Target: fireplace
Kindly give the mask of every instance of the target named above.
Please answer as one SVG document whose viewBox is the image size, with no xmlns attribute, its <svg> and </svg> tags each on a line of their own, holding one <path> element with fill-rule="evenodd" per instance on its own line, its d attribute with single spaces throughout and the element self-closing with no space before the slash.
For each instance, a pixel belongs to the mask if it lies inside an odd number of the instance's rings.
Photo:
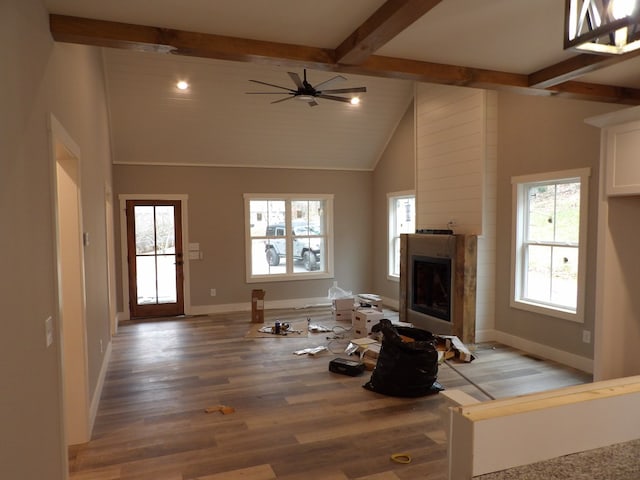
<svg viewBox="0 0 640 480">
<path fill-rule="evenodd" d="M 457 335 L 464 343 L 473 343 L 475 338 L 476 265 L 477 235 L 417 234 L 406 234 L 401 236 L 400 295 L 400 320 L 414 324 L 418 328 L 424 329 L 436 334 Z"/>
<path fill-rule="evenodd" d="M 412 256 L 412 277 L 411 309 L 418 312 L 449 322 L 451 321 L 451 293 L 452 289 L 451 274 L 451 259 L 421 256 Z"/>
</svg>

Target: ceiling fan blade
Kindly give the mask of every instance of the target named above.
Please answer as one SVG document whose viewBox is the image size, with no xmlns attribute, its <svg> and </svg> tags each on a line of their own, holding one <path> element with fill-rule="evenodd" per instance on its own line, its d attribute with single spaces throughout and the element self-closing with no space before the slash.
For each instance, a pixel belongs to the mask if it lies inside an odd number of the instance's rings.
<svg viewBox="0 0 640 480">
<path fill-rule="evenodd" d="M 329 93 L 333 94 L 338 93 L 348 93 L 363 92 L 367 92 L 366 87 L 353 87 L 355 88 L 334 89 L 326 90 L 326 89 L 321 91 L 322 94 Z"/>
<path fill-rule="evenodd" d="M 346 80 L 346 78 L 340 75 L 338 75 L 334 77 L 319 84 L 315 86 L 315 90 L 322 90 L 322 88 L 332 84 L 336 82 L 337 81 L 342 81 Z"/>
<path fill-rule="evenodd" d="M 351 103 L 351 99 L 350 98 L 338 97 L 338 96 L 319 94 L 321 95 L 317 95 L 317 97 L 325 99 L 339 101 L 347 103 Z"/>
<path fill-rule="evenodd" d="M 290 77 L 295 84 L 298 88 L 299 89 L 303 89 L 304 87 L 302 81 L 297 73 L 293 72 L 287 72 Z"/>
<path fill-rule="evenodd" d="M 245 94 L 253 94 L 260 95 L 264 94 L 269 95 L 282 95 L 285 93 L 281 92 L 245 92 Z M 290 95 L 293 95 L 294 93 L 295 92 L 291 92 Z"/>
<path fill-rule="evenodd" d="M 283 102 L 291 99 L 295 97 L 293 95 L 275 101 L 269 102 L 272 104 Z"/>
<path fill-rule="evenodd" d="M 289 88 L 276 85 L 269 83 L 264 82 L 256 80 L 249 80 L 249 81 L 260 84 L 273 87 L 278 88 L 289 91 L 290 92 L 295 92 L 295 90 Z"/>
</svg>

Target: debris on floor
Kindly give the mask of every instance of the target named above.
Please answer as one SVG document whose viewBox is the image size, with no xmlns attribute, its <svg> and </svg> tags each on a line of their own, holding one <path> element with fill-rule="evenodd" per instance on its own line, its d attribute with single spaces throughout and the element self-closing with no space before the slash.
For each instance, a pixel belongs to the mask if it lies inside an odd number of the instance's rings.
<svg viewBox="0 0 640 480">
<path fill-rule="evenodd" d="M 412 459 L 410 455 L 407 453 L 397 453 L 391 455 L 390 459 L 396 463 L 407 464 L 411 463 Z"/>
<path fill-rule="evenodd" d="M 361 361 L 367 370 L 373 370 L 377 362 L 378 356 L 380 352 L 381 343 L 376 340 L 369 337 L 364 337 L 362 338 L 352 339 L 345 351 L 349 356 L 355 353 L 359 355 Z"/>
<path fill-rule="evenodd" d="M 291 324 L 287 322 L 283 322 L 275 321 L 274 325 L 268 326 L 268 325 L 260 328 L 257 332 L 266 333 L 270 333 L 276 335 L 287 335 L 291 333 L 301 334 L 303 331 L 292 329 Z"/>
<path fill-rule="evenodd" d="M 439 354 L 439 362 L 440 362 L 454 358 L 462 362 L 470 363 L 476 358 L 457 336 L 441 335 L 435 335 L 436 339 L 436 348 Z"/>
<path fill-rule="evenodd" d="M 297 355 L 303 355 L 307 354 L 311 356 L 315 355 L 323 351 L 327 351 L 328 350 L 326 346 L 318 346 L 316 347 L 311 347 L 295 351 L 293 353 Z"/>
<path fill-rule="evenodd" d="M 236 410 L 232 407 L 223 405 L 218 405 L 214 406 L 208 407 L 205 409 L 205 413 L 219 412 L 225 415 L 234 413 L 235 411 Z"/>
<path fill-rule="evenodd" d="M 309 324 L 308 328 L 310 332 L 315 333 L 330 332 L 334 331 L 330 328 L 322 325 L 314 324 Z"/>
</svg>

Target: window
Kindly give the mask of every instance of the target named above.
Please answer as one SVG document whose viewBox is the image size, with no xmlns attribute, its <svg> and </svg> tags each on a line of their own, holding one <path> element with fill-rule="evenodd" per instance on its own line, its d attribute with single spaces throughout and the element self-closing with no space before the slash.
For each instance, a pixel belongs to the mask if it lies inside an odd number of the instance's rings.
<svg viewBox="0 0 640 480">
<path fill-rule="evenodd" d="M 513 242 L 512 285 L 512 306 L 574 321 L 583 322 L 588 184 L 589 168 L 540 175 L 533 175 L 513 178 L 515 237 Z"/>
<path fill-rule="evenodd" d="M 388 194 L 388 217 L 389 221 L 388 238 L 388 276 L 390 279 L 399 280 L 400 270 L 400 234 L 405 233 L 415 233 L 415 196 L 413 191 L 408 192 L 398 192 Z"/>
<path fill-rule="evenodd" d="M 318 278 L 332 277 L 333 265 L 332 209 L 333 195 L 269 195 L 245 194 L 246 248 L 247 282 Z"/>
</svg>

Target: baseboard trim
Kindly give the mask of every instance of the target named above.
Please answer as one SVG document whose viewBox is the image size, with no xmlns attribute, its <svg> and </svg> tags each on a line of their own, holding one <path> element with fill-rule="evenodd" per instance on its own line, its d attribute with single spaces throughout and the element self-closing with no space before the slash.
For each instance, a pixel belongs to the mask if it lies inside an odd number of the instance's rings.
<svg viewBox="0 0 640 480">
<path fill-rule="evenodd" d="M 510 334 L 496 330 L 483 330 L 476 333 L 476 341 L 479 342 L 493 341 L 522 350 L 530 354 L 534 355 L 566 365 L 588 373 L 593 373 L 593 360 L 586 357 L 581 356 L 564 351 Z"/>
<path fill-rule="evenodd" d="M 315 298 L 293 299 L 265 301 L 264 306 L 265 310 L 282 309 L 301 309 L 317 307 L 324 307 L 329 308 L 332 302 L 326 297 L 317 297 Z M 191 315 L 205 315 L 210 314 L 232 312 L 251 311 L 251 302 L 242 302 L 242 303 L 196 306 L 192 306 L 186 314 Z"/>
<path fill-rule="evenodd" d="M 265 300 L 265 310 L 280 309 L 297 309 L 318 308 L 322 307 L 329 308 L 331 305 L 331 300 L 326 297 L 313 297 L 309 298 L 276 300 Z M 192 306 L 184 311 L 186 315 L 204 315 L 221 313 L 251 311 L 251 302 Z M 382 297 L 383 305 L 395 310 L 398 310 L 398 301 L 390 298 Z M 128 312 L 118 312 L 117 317 L 118 322 L 126 321 L 130 319 Z"/>
<path fill-rule="evenodd" d="M 110 360 L 112 349 L 112 341 L 110 340 L 107 345 L 104 355 L 97 382 L 96 387 L 93 393 L 90 405 L 89 416 L 89 427 L 90 437 L 91 437 L 99 405 Z"/>
<path fill-rule="evenodd" d="M 251 312 L 251 302 L 244 302 L 242 303 L 191 306 L 188 310 L 185 308 L 185 315 L 195 316 L 224 313 L 243 312 Z M 324 307 L 329 308 L 332 303 L 325 298 L 319 299 L 289 300 L 271 301 L 265 301 L 265 310 L 282 309 L 286 309 L 290 308 L 301 309 L 315 307 Z M 121 312 L 118 316 L 118 322 L 129 320 L 129 316 Z"/>
<path fill-rule="evenodd" d="M 388 297 L 381 297 L 383 305 L 388 308 L 397 311 L 399 311 L 399 302 L 397 299 L 393 299 Z"/>
</svg>

